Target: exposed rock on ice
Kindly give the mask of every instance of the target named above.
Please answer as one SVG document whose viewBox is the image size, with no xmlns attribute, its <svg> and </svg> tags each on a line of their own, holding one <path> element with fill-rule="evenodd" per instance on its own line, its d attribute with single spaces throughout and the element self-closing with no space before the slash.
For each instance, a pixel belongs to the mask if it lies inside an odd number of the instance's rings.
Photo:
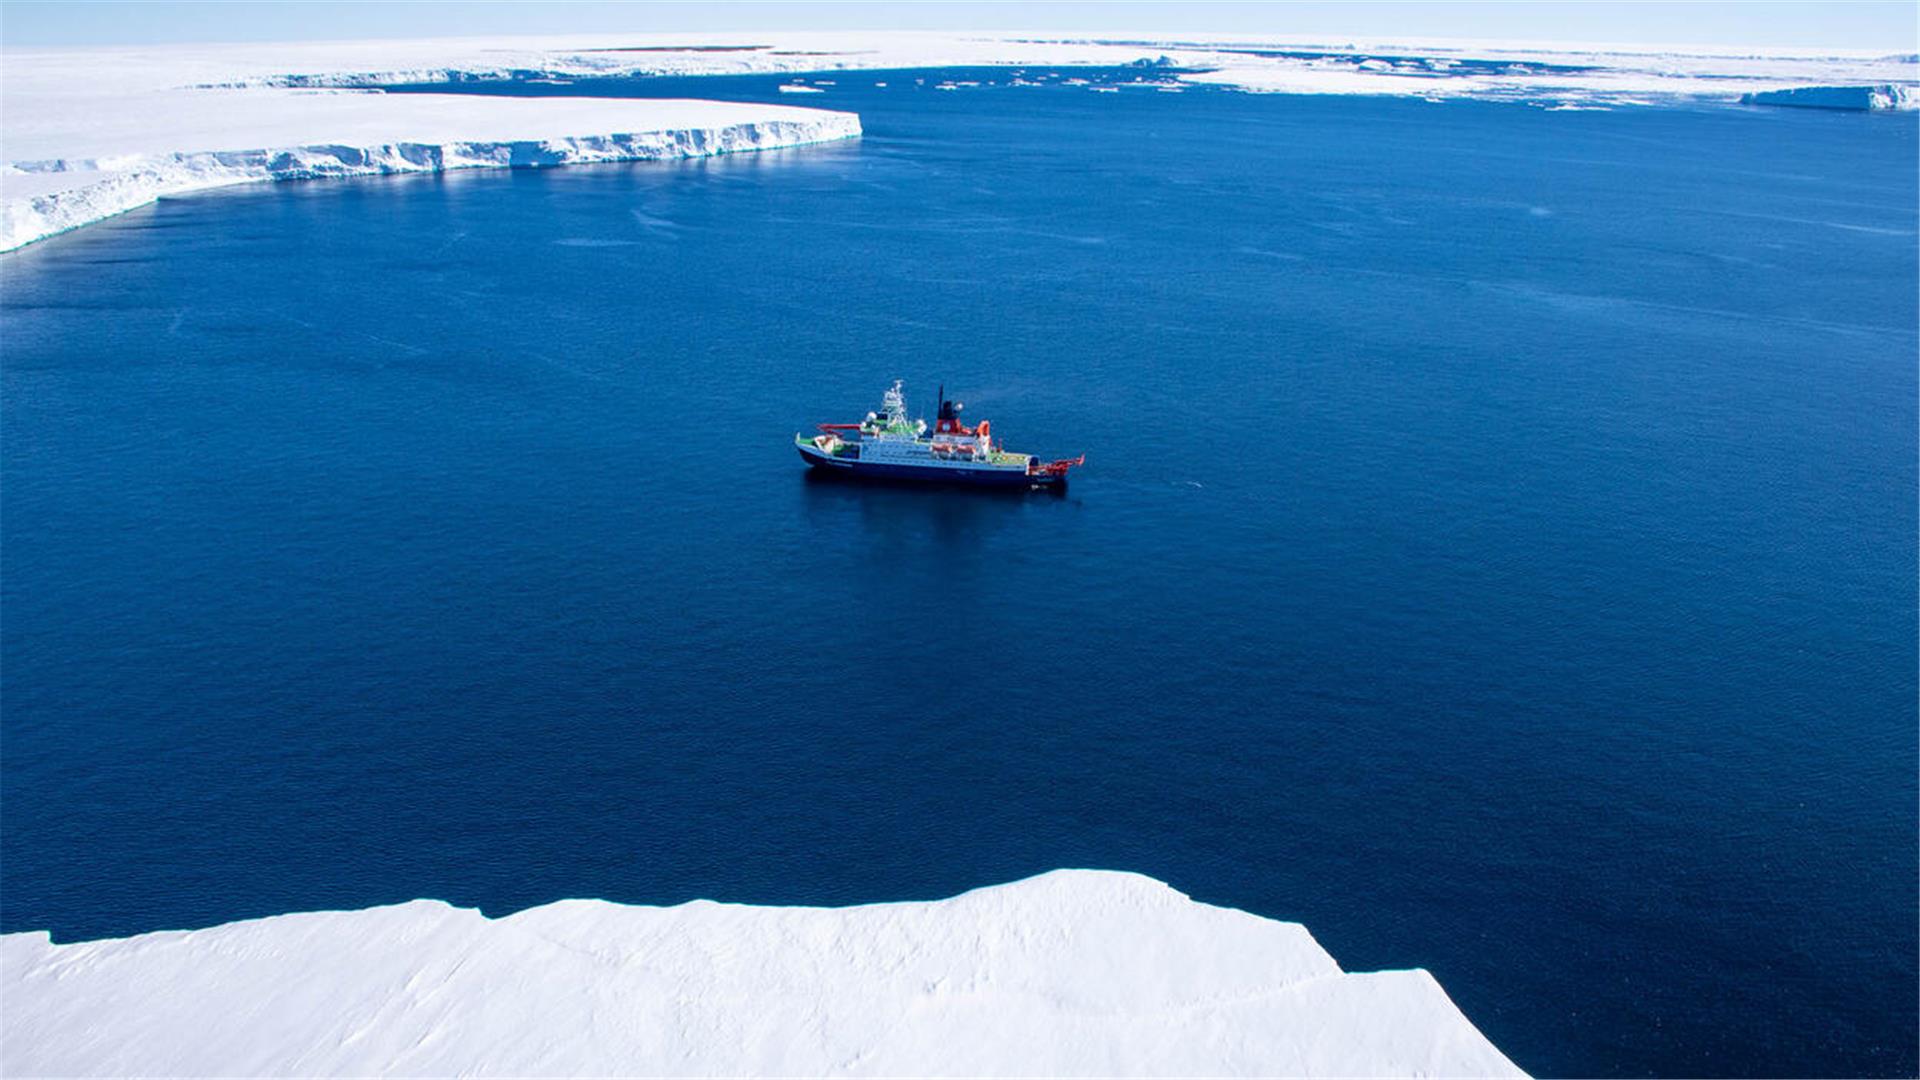
<svg viewBox="0 0 1920 1080">
<path fill-rule="evenodd" d="M 0 937 L 0 1071 L 8 1075 L 717 1075 L 1521 1075 L 1466 1019 L 1424 970 L 1345 974 L 1301 926 L 1198 903 L 1145 876 L 1097 871 L 1061 871 L 940 901 L 832 909 L 760 907 L 696 902 L 666 909 L 569 900 L 495 919 L 430 900 L 359 911 L 300 914 L 108 941 L 53 946 L 43 932 Z"/>
<path fill-rule="evenodd" d="M 1742 96 L 1742 103 L 1844 110 L 1907 110 L 1920 109 L 1920 87 L 1895 84 L 1849 86 L 1813 86 L 1749 93 Z"/>
</svg>

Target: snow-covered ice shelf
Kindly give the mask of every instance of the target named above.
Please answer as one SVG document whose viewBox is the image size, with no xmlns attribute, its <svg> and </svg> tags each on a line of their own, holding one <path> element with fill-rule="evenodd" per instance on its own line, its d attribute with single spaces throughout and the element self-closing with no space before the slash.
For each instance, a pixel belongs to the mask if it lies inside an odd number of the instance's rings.
<svg viewBox="0 0 1920 1080">
<path fill-rule="evenodd" d="M 494 919 L 431 900 L 357 911 L 286 915 L 198 930 L 53 946 L 44 932 L 0 937 L 0 1073 L 7 1075 L 966 1075 L 1522 1075 L 1464 1016 L 1424 970 L 1345 974 L 1302 926 L 1197 903 L 1149 877 L 1102 871 L 1060 871 L 943 900 L 830 909 L 741 906 L 700 901 L 666 909 L 568 900 Z"/>
<path fill-rule="evenodd" d="M 447 98 L 352 92 L 378 85 L 509 78 L 575 81 L 612 76 L 783 73 L 993 65 L 1140 65 L 1166 73 L 1155 85 L 1176 90 L 1180 82 L 1271 92 L 1511 98 L 1584 107 L 1688 97 L 1810 104 L 1860 94 L 1897 104 L 1915 101 L 1920 58 L 1909 53 L 1432 40 L 1381 41 L 1108 35 L 1067 38 L 939 33 L 781 33 L 739 39 L 633 34 L 540 38 L 373 41 L 7 51 L 0 60 L 0 252 L 175 192 L 253 180 L 460 167 L 623 160 L 786 146 L 858 134 L 854 115 L 767 105 L 592 99 Z M 834 94 L 820 82 L 782 86 L 785 93 L 831 104 Z"/>
<path fill-rule="evenodd" d="M 242 182 L 496 166 L 522 166 L 674 158 L 792 146 L 858 136 L 859 119 L 848 113 L 765 104 L 664 100 L 388 95 L 370 91 L 194 87 L 211 74 L 251 71 L 237 54 L 216 51 L 212 58 L 184 49 L 141 54 L 115 50 L 7 53 L 0 69 L 0 138 L 7 159 L 0 169 L 0 252 L 142 205 L 156 198 Z"/>
<path fill-rule="evenodd" d="M 286 133 L 249 130 L 243 122 L 207 139 L 215 150 L 185 151 L 145 150 L 160 139 L 131 132 L 111 153 L 11 161 L 0 177 L 0 252 L 137 207 L 164 196 L 244 182 L 489 167 L 516 167 L 677 158 L 795 146 L 856 136 L 861 128 L 854 114 L 748 104 L 665 100 L 538 99 L 251 90 L 187 92 L 240 99 L 244 111 L 271 105 Z M 213 117 L 223 114 L 234 102 L 209 100 L 194 104 Z"/>
</svg>

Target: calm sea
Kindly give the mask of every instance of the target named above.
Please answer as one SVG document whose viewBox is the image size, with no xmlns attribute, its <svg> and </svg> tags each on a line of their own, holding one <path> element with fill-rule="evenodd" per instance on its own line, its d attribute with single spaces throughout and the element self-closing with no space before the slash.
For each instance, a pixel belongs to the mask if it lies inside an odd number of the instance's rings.
<svg viewBox="0 0 1920 1080">
<path fill-rule="evenodd" d="M 869 132 L 860 142 L 708 161 L 260 186 L 163 203 L 0 260 L 4 729 L 1 923 L 67 940 L 429 896 L 500 913 L 564 897 L 826 904 L 936 897 L 1065 865 L 1139 870 L 1206 901 L 1304 922 L 1348 969 L 1424 966 L 1519 1065 L 1544 1074 L 1913 1074 L 1916 1061 L 1916 120 L 1715 106 L 1556 113 L 1524 105 L 983 86 L 942 93 L 889 73 L 839 76 L 827 95 L 780 99 L 767 79 L 518 87 L 519 92 L 725 95 L 857 109 Z M 942 382 L 1014 449 L 1089 459 L 1065 498 L 937 494 L 810 483 L 789 444 L 794 431 L 862 415 L 896 376 L 924 409 Z"/>
</svg>

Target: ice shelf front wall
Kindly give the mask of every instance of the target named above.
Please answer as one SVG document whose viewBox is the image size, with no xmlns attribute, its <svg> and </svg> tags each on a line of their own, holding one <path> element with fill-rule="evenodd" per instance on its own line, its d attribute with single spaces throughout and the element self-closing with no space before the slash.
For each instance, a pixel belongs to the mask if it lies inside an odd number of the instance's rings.
<svg viewBox="0 0 1920 1080">
<path fill-rule="evenodd" d="M 1920 109 L 1920 87 L 1897 84 L 1846 86 L 1813 86 L 1749 93 L 1742 96 L 1741 103 L 1859 111 L 1910 110 Z"/>
<path fill-rule="evenodd" d="M 667 909 L 567 900 L 496 919 L 431 900 L 357 911 L 293 914 L 191 931 L 55 946 L 40 932 L 0 937 L 0 1071 L 7 1075 L 1086 1075 L 1523 1076 L 1473 1025 L 1425 970 L 1345 974 L 1302 926 L 1202 904 L 1139 874 L 1059 871 L 945 900 L 837 908 L 759 907 L 698 901 Z"/>
<path fill-rule="evenodd" d="M 782 106 L 694 101 L 506 98 L 249 89 L 165 92 L 173 108 L 202 111 L 217 128 L 177 134 L 172 143 L 199 149 L 178 150 L 137 131 L 101 131 L 59 156 L 13 160 L 0 171 L 0 252 L 174 195 L 245 182 L 494 167 L 516 167 L 682 158 L 795 146 L 858 136 L 861 124 L 854 114 Z M 8 151 L 33 146 L 9 136 Z"/>
</svg>

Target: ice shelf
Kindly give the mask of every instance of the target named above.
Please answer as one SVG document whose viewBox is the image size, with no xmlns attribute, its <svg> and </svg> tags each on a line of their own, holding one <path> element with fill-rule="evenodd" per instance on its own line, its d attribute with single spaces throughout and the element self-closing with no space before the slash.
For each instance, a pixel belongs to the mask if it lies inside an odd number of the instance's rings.
<svg viewBox="0 0 1920 1080">
<path fill-rule="evenodd" d="M 795 146 L 858 136 L 861 124 L 854 114 L 771 105 L 672 100 L 552 99 L 251 89 L 203 90 L 160 89 L 103 122 L 50 126 L 43 113 L 14 121 L 18 106 L 9 99 L 5 113 L 8 162 L 0 171 L 0 252 L 173 195 L 245 182 L 493 167 L 518 167 L 679 158 Z"/>
<path fill-rule="evenodd" d="M 55 946 L 44 932 L 0 937 L 0 1071 L 8 1075 L 1071 1075 L 1522 1076 L 1468 1020 L 1425 970 L 1345 974 L 1302 926 L 1195 902 L 1160 882 L 1134 874 L 1074 869 L 944 899 L 838 908 L 764 907 L 698 901 L 664 909 L 570 899 L 495 919 L 430 900 L 356 911 L 291 914 L 197 930 Z"/>
<path fill-rule="evenodd" d="M 0 65 L 0 252 L 168 195 L 234 182 L 446 168 L 629 160 L 787 146 L 858 134 L 857 116 L 787 106 L 624 99 L 477 97 L 370 92 L 383 85 L 507 79 L 559 81 L 662 75 L 778 74 L 966 66 L 1126 66 L 1138 69 L 1138 85 L 1164 91 L 1203 83 L 1248 91 L 1521 99 L 1551 106 L 1590 108 L 1701 98 L 1776 104 L 1911 103 L 1920 80 L 1920 56 L 1897 52 L 1426 39 L 1373 40 L 1217 35 L 990 35 L 942 33 L 784 33 L 726 37 L 658 34 L 7 50 Z M 840 90 L 830 79 L 789 79 L 780 92 L 831 106 Z"/>
</svg>

